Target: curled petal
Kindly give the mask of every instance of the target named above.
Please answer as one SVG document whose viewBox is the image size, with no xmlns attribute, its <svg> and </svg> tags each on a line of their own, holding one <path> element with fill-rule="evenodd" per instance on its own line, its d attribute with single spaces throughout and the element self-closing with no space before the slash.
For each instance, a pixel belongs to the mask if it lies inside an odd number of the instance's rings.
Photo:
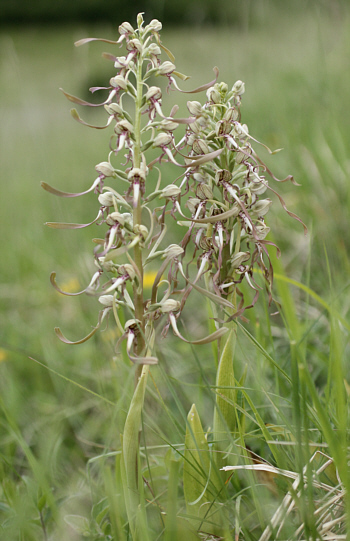
<svg viewBox="0 0 350 541">
<path fill-rule="evenodd" d="M 134 355 L 131 353 L 133 344 L 135 340 L 135 334 L 131 331 L 129 331 L 127 335 L 127 344 L 126 348 L 129 359 L 135 364 L 146 364 L 153 365 L 158 363 L 158 359 L 156 357 L 148 356 L 138 356 Z"/>
<path fill-rule="evenodd" d="M 173 75 L 177 76 L 179 78 L 184 81 L 188 80 L 191 77 L 189 76 L 188 76 L 177 71 L 173 71 Z"/>
<path fill-rule="evenodd" d="M 206 224 L 211 223 L 211 224 L 224 221 L 237 214 L 237 212 L 235 208 L 231 208 L 231 209 L 220 214 L 200 219 L 196 219 L 191 217 L 190 218 L 184 215 L 178 202 L 176 200 L 175 204 L 178 211 L 181 215 L 183 217 L 187 220 L 191 222 L 202 224 Z"/>
<path fill-rule="evenodd" d="M 141 241 L 141 237 L 137 235 L 131 243 L 112 250 L 105 256 L 105 260 L 106 262 L 111 260 L 127 252 L 131 249 Z"/>
<path fill-rule="evenodd" d="M 135 364 L 141 364 L 154 365 L 158 363 L 158 358 L 150 356 L 144 356 L 146 357 L 132 355 L 129 351 L 128 354 L 128 356 L 131 361 Z"/>
<path fill-rule="evenodd" d="M 188 168 L 194 168 L 205 163 L 209 161 L 211 161 L 218 157 L 223 151 L 224 149 L 222 148 L 204 155 L 199 156 L 199 157 L 192 156 L 191 158 L 193 161 L 185 166 Z"/>
<path fill-rule="evenodd" d="M 271 190 L 278 198 L 283 208 L 291 218 L 295 219 L 301 223 L 304 229 L 304 234 L 306 235 L 308 231 L 307 227 L 299 217 L 294 213 L 288 210 L 284 201 L 282 197 L 272 188 L 268 185 L 267 188 Z"/>
<path fill-rule="evenodd" d="M 75 46 L 78 47 L 87 43 L 94 41 L 100 41 L 111 44 L 118 44 L 118 41 L 116 41 L 100 38 L 85 38 L 80 40 L 79 40 L 74 43 Z"/>
<path fill-rule="evenodd" d="M 172 52 L 166 47 L 161 43 L 159 39 L 157 39 L 157 41 L 162 50 L 166 53 L 171 62 L 175 63 L 175 58 Z"/>
<path fill-rule="evenodd" d="M 179 338 L 187 343 L 190 343 L 194 345 L 203 345 L 209 343 L 218 339 L 222 337 L 229 330 L 225 327 L 222 327 L 213 333 L 201 339 L 193 341 L 186 340 L 180 333 L 177 328 L 176 321 L 176 319 L 173 313 L 170 313 L 169 316 L 170 321 L 175 335 L 179 337 Z"/>
<path fill-rule="evenodd" d="M 207 154 L 196 157 L 191 155 L 192 162 L 183 165 L 177 162 L 173 156 L 169 148 L 164 147 L 164 151 L 172 162 L 179 167 L 184 168 L 189 170 L 197 167 L 215 159 L 221 154 L 224 149 L 222 148 Z M 152 162 L 148 166 L 151 166 L 158 160 L 158 158 Z"/>
<path fill-rule="evenodd" d="M 66 92 L 61 88 L 60 89 L 68 100 L 79 105 L 95 107 L 99 107 L 99 106 L 107 104 L 114 95 L 115 95 L 116 91 L 114 90 L 110 93 L 107 99 L 103 103 L 97 104 L 91 103 L 74 96 Z"/>
<path fill-rule="evenodd" d="M 112 87 L 90 87 L 89 90 L 92 94 L 93 93 L 100 90 L 108 90 Z"/>
<path fill-rule="evenodd" d="M 117 58 L 116 56 L 111 54 L 111 53 L 104 52 L 103 54 L 102 52 L 102 58 L 113 61 L 114 62 L 116 62 L 118 60 L 118 56 Z"/>
<path fill-rule="evenodd" d="M 50 276 L 50 281 L 55 290 L 64 295 L 69 296 L 77 296 L 82 294 L 91 288 L 91 287 L 96 281 L 99 277 L 101 273 L 100 271 L 97 271 L 93 276 L 88 286 L 83 290 L 79 292 L 73 293 L 66 292 L 60 289 L 57 284 L 55 278 L 56 280 L 56 272 L 52 272 Z"/>
<path fill-rule="evenodd" d="M 213 70 L 215 75 L 215 79 L 212 81 L 206 84 L 200 86 L 194 89 L 195 90 L 187 91 L 181 90 L 176 83 L 174 78 L 170 76 L 170 78 L 174 85 L 177 90 L 183 93 L 185 93 L 189 94 L 201 92 L 206 90 L 215 84 L 218 78 L 219 72 L 218 68 L 214 66 Z"/>
<path fill-rule="evenodd" d="M 77 341 L 71 341 L 66 338 L 58 327 L 54 329 L 56 334 L 61 341 L 67 344 L 71 345 L 75 345 L 83 343 L 93 336 L 100 327 L 105 317 L 108 313 L 110 310 L 110 308 L 104 308 L 106 309 L 99 311 L 98 323 L 88 335 L 82 339 Z"/>
<path fill-rule="evenodd" d="M 58 190 L 43 181 L 41 183 L 41 187 L 45 190 L 54 195 L 62 197 L 77 197 L 88 193 L 92 191 L 100 184 L 101 181 L 102 180 L 98 177 L 89 189 L 85 191 L 77 193 L 63 192 L 65 191 Z"/>
<path fill-rule="evenodd" d="M 185 280 L 190 285 L 200 293 L 208 298 L 213 302 L 220 305 L 234 310 L 236 308 L 229 301 L 222 297 L 220 297 L 211 292 L 206 290 L 207 289 L 202 288 L 188 279 L 184 273 L 181 263 L 178 264 L 178 265 L 180 272 Z"/>
<path fill-rule="evenodd" d="M 100 126 L 92 125 L 84 121 L 79 115 L 76 109 L 74 107 L 70 112 L 72 117 L 78 122 L 88 127 L 90 127 L 96 129 L 103 129 L 107 128 L 110 124 L 112 122 L 113 118 L 112 116 L 109 117 L 107 122 L 106 125 L 102 126 Z"/>
<path fill-rule="evenodd" d="M 64 223 L 58 222 L 46 222 L 45 225 L 55 229 L 78 229 L 87 227 L 91 225 L 97 221 L 102 216 L 103 212 L 100 210 L 95 220 L 87 224 Z"/>
</svg>

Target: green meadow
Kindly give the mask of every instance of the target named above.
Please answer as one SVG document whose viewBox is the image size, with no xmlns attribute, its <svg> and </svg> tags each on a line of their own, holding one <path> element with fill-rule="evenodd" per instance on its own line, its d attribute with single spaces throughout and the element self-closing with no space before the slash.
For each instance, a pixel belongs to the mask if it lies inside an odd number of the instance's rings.
<svg viewBox="0 0 350 541">
<path fill-rule="evenodd" d="M 275 247 L 269 247 L 275 270 L 272 306 L 263 290 L 256 306 L 239 323 L 234 364 L 239 432 L 232 448 L 232 465 L 243 465 L 230 478 L 225 506 L 228 540 L 348 539 L 346 523 L 350 520 L 350 477 L 348 472 L 350 369 L 350 225 L 350 133 L 349 94 L 350 18 L 345 9 L 314 9 L 291 16 L 282 12 L 261 13 L 260 22 L 241 28 L 164 28 L 161 39 L 174 54 L 178 70 L 193 77 L 180 85 L 187 90 L 212 80 L 214 65 L 220 69 L 219 79 L 230 85 L 240 78 L 247 87 L 242 99 L 242 120 L 255 138 L 273 149 L 284 149 L 272 156 L 256 143 L 254 147 L 280 180 L 291 173 L 298 184 L 269 182 L 282 196 L 288 209 L 299 216 L 309 229 L 306 236 L 300 223 L 287 215 L 275 194 L 268 224 L 283 255 L 277 260 Z M 69 115 L 71 105 L 58 88 L 88 100 L 88 87 L 108 85 L 114 64 L 100 58 L 103 51 L 119 54 L 112 45 L 94 43 L 75 49 L 73 41 L 91 36 L 115 39 L 119 19 L 114 26 L 96 26 L 8 28 L 0 31 L 0 133 L 2 194 L 0 200 L 2 251 L 0 268 L 0 539 L 6 541 L 89 540 L 131 541 L 115 464 L 120 454 L 120 440 L 133 391 L 134 369 L 124 352 L 114 350 L 119 334 L 111 321 L 86 344 L 70 346 L 58 341 L 53 329 L 58 326 L 71 341 L 86 335 L 97 322 L 98 305 L 95 297 L 63 297 L 50 285 L 50 272 L 55 271 L 62 290 L 77 291 L 86 287 L 94 270 L 92 238 L 99 235 L 98 226 L 75 231 L 57 231 L 44 226 L 45 221 L 88 223 L 97 215 L 96 199 L 90 194 L 82 198 L 61 200 L 40 189 L 41 180 L 65 191 L 78 192 L 88 188 L 96 177 L 95 164 L 107 159 L 109 134 L 82 126 Z M 209 442 L 216 390 L 215 377 L 217 360 L 211 346 L 191 346 L 178 341 L 171 333 L 159 343 L 159 364 L 150 368 L 143 414 L 141 444 L 147 524 L 144 540 L 219 539 L 185 528 L 190 515 L 184 503 L 182 476 L 186 418 L 194 402 Z M 199 337 L 209 329 L 206 302 L 195 292 L 191 307 L 184 311 L 182 330 Z M 258 456 L 291 475 L 264 476 L 243 466 L 255 464 Z M 187 95 L 164 92 L 163 109 L 169 111 L 175 101 L 185 117 Z M 104 112 L 79 109 L 81 116 L 90 123 L 105 124 Z M 171 513 L 177 526 L 170 532 L 165 525 Z M 292 485 L 303 474 L 308 482 Z"/>
</svg>

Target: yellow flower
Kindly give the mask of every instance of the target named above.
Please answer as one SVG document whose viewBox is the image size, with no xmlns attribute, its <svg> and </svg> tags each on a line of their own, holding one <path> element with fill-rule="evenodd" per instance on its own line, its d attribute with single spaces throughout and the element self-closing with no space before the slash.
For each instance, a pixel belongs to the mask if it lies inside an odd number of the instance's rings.
<svg viewBox="0 0 350 541">
<path fill-rule="evenodd" d="M 78 291 L 79 291 L 80 286 L 79 281 L 75 278 L 70 278 L 70 279 L 63 283 L 61 287 L 63 291 L 70 293 L 72 293 Z"/>
<path fill-rule="evenodd" d="M 151 288 L 153 285 L 155 278 L 157 274 L 157 271 L 148 271 L 144 274 L 143 281 L 144 288 Z"/>
<path fill-rule="evenodd" d="M 0 349 L 0 362 L 4 361 L 8 358 L 8 354 L 7 354 L 6 350 L 5 350 L 1 348 Z"/>
</svg>

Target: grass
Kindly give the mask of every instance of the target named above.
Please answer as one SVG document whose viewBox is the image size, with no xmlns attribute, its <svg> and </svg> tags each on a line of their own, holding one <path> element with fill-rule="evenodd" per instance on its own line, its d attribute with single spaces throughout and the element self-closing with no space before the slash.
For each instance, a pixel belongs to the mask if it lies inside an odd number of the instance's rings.
<svg viewBox="0 0 350 541">
<path fill-rule="evenodd" d="M 349 502 L 343 495 L 349 484 L 347 467 L 349 372 L 349 251 L 348 210 L 350 205 L 347 104 L 350 74 L 345 68 L 350 50 L 348 14 L 334 15 L 320 11 L 291 19 L 273 12 L 264 25 L 239 32 L 189 29 L 163 32 L 164 43 L 174 52 L 180 71 L 193 73 L 193 80 L 182 85 L 191 88 L 211 78 L 210 66 L 219 65 L 221 79 L 232 83 L 239 78 L 247 84 L 241 113 L 252 134 L 272 147 L 284 147 L 284 151 L 266 160 L 281 179 L 291 172 L 301 185 L 299 189 L 283 183 L 280 188 L 289 209 L 298 213 L 310 228 L 306 238 L 299 224 L 286 216 L 275 201 L 270 223 L 277 243 L 282 249 L 282 265 L 276 261 L 274 296 L 282 305 L 279 315 L 269 315 L 278 309 L 268 307 L 262 296 L 255 311 L 247 313 L 250 322 L 239 327 L 235 361 L 237 396 L 237 420 L 244 442 L 255 453 L 282 470 L 294 473 L 294 478 L 242 469 L 232 475 L 224 508 L 230 534 L 238 539 L 331 539 L 346 539 L 345 516 L 350 517 Z M 56 232 L 42 227 L 46 220 L 85 221 L 95 214 L 95 201 L 87 196 L 84 207 L 77 201 L 61 202 L 40 190 L 40 181 L 75 192 L 93 181 L 94 165 L 105 158 L 106 136 L 76 124 L 68 114 L 69 106 L 57 87 L 84 97 L 85 87 L 104 83 L 109 77 L 110 64 L 96 61 L 106 45 L 74 50 L 72 41 L 91 34 L 114 38 L 112 28 L 71 28 L 61 29 L 3 29 L 1 36 L 1 137 L 3 194 L 0 202 L 4 248 L 1 260 L 0 409 L 0 539 L 34 541 L 41 539 L 128 539 L 124 526 L 126 519 L 117 464 L 120 456 L 120 440 L 133 390 L 133 373 L 126 359 L 114 353 L 115 330 L 109 327 L 87 344 L 71 348 L 57 341 L 52 328 L 58 324 L 73 339 L 84 335 L 98 316 L 93 298 L 61 298 L 49 284 L 50 271 L 55 270 L 61 283 L 75 290 L 90 278 L 91 231 Z M 213 426 L 213 409 L 215 401 L 215 364 L 210 348 L 199 347 L 189 350 L 170 336 L 160 344 L 160 364 L 150 370 L 143 420 L 142 462 L 145 485 L 144 505 L 148 516 L 150 540 L 178 538 L 164 532 L 165 520 L 176 522 L 179 539 L 189 510 L 185 508 L 182 485 L 182 464 L 188 411 L 195 402 L 205 432 Z M 198 333 L 207 325 L 205 311 L 194 305 L 186 320 L 189 334 Z M 239 437 L 229 456 L 233 464 L 252 464 Z M 310 482 L 297 484 L 297 476 L 304 475 Z M 173 513 L 161 514 L 168 504 Z M 187 100 L 180 95 L 182 109 Z"/>
</svg>

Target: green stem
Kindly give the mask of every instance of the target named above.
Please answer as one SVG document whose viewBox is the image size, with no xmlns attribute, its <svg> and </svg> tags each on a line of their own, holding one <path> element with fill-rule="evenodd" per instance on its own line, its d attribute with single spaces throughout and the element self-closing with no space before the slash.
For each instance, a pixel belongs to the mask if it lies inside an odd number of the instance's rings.
<svg viewBox="0 0 350 541">
<path fill-rule="evenodd" d="M 134 260 L 141 276 L 141 283 L 139 288 L 134 284 L 134 294 L 135 316 L 141 323 L 141 331 L 139 335 L 136 353 L 139 355 L 144 348 L 144 334 L 145 330 L 144 315 L 143 284 L 143 270 L 142 249 L 139 243 L 134 247 Z M 142 56 L 138 61 L 136 84 L 137 92 L 135 103 L 135 119 L 134 128 L 135 138 L 133 164 L 133 168 L 140 168 L 141 164 L 141 108 L 143 91 L 142 70 Z M 133 219 L 134 229 L 142 223 L 141 215 L 142 211 L 141 206 L 141 199 L 140 195 L 137 204 L 133 211 Z M 142 371 L 142 365 L 138 365 L 135 374 L 135 389 Z"/>
</svg>

